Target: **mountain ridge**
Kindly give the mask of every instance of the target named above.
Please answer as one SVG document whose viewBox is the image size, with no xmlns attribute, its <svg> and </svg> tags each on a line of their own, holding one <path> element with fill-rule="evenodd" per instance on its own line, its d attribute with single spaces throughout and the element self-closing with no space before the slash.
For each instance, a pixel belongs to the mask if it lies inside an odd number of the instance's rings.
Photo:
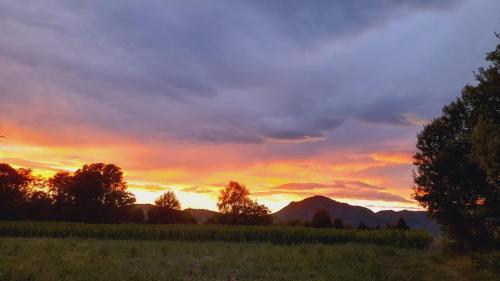
<svg viewBox="0 0 500 281">
<path fill-rule="evenodd" d="M 310 221 L 317 210 L 323 208 L 327 210 L 332 218 L 339 218 L 344 222 L 349 224 L 355 228 L 361 221 L 368 226 L 374 227 L 378 225 L 383 226 L 387 224 L 395 224 L 399 218 L 403 217 L 411 228 L 418 228 L 427 230 L 433 233 L 439 233 L 439 225 L 433 220 L 428 218 L 425 211 L 416 211 L 404 210 L 400 211 L 388 210 L 383 210 L 376 212 L 364 207 L 349 204 L 337 201 L 327 197 L 319 195 L 315 195 L 304 199 L 300 201 L 295 201 L 291 202 L 286 206 L 273 214 L 275 221 L 282 222 L 293 220 Z"/>
<path fill-rule="evenodd" d="M 419 211 L 403 210 L 399 211 L 389 210 L 383 210 L 375 212 L 365 207 L 353 205 L 346 203 L 337 201 L 325 196 L 316 195 L 297 201 L 293 201 L 280 210 L 272 214 L 276 223 L 298 220 L 303 222 L 310 221 L 317 210 L 323 208 L 327 209 L 332 219 L 338 218 L 356 228 L 361 221 L 366 225 L 372 227 L 378 226 L 383 226 L 387 224 L 395 224 L 400 217 L 404 218 L 408 225 L 412 228 L 416 228 L 423 229 L 436 234 L 440 232 L 440 226 L 432 219 L 428 218 L 425 211 Z M 205 223 L 218 212 L 205 209 L 200 209 L 188 208 L 183 210 L 189 213 L 200 223 Z M 136 204 L 136 206 L 146 211 L 155 205 L 149 204 Z"/>
</svg>

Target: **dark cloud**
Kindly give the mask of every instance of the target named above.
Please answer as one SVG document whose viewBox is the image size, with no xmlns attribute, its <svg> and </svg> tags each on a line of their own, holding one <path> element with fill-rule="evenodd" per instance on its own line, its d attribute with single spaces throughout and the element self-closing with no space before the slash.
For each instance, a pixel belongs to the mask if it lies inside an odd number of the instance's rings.
<svg viewBox="0 0 500 281">
<path fill-rule="evenodd" d="M 133 137 L 149 136 L 190 142 L 222 144 L 307 143 L 332 140 L 332 134 L 348 120 L 357 119 L 372 123 L 405 126 L 414 129 L 415 123 L 407 117 L 409 113 L 421 118 L 429 118 L 436 113 L 436 106 L 456 94 L 483 55 L 493 38 L 487 40 L 476 31 L 493 22 L 491 13 L 474 20 L 472 16 L 464 18 L 463 13 L 480 13 L 500 6 L 495 1 L 486 1 L 483 9 L 471 1 L 432 0 L 336 1 L 212 1 L 56 1 L 0 1 L 0 92 L 3 98 L 0 109 L 4 115 L 34 129 L 55 131 L 84 124 Z M 462 61 L 470 52 L 478 55 L 468 61 Z M 461 46 L 450 51 L 450 42 Z M 354 138 L 357 132 L 350 132 L 345 138 Z M 19 108 L 29 113 L 19 117 Z M 461 30 L 456 24 L 467 26 L 467 30 Z M 441 72 L 438 76 L 426 70 Z"/>
</svg>

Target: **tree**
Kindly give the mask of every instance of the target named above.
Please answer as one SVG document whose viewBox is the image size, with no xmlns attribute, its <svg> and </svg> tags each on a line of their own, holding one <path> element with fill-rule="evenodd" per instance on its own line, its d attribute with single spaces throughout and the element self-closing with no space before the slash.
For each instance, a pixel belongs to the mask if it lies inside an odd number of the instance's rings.
<svg viewBox="0 0 500 281">
<path fill-rule="evenodd" d="M 246 186 L 240 184 L 234 181 L 230 181 L 226 187 L 221 192 L 219 196 L 217 205 L 221 214 L 216 219 L 219 223 L 228 224 L 272 224 L 272 217 L 269 210 L 266 206 L 259 204 L 249 198 L 250 193 Z"/>
<path fill-rule="evenodd" d="M 358 225 L 357 229 L 362 230 L 366 230 L 370 229 L 364 222 L 360 222 Z"/>
<path fill-rule="evenodd" d="M 157 199 L 155 201 L 155 205 L 157 206 L 166 208 L 171 209 L 180 210 L 181 206 L 175 194 L 171 191 L 168 191 L 163 194 Z"/>
<path fill-rule="evenodd" d="M 33 220 L 49 220 L 53 219 L 53 200 L 51 196 L 47 192 L 43 191 L 34 191 L 29 194 L 27 199 L 26 210 L 26 218 Z"/>
<path fill-rule="evenodd" d="M 148 212 L 148 223 L 158 224 L 159 223 L 167 224 L 182 223 L 196 223 L 196 219 L 188 212 L 180 210 L 181 206 L 175 194 L 171 191 L 167 191 L 158 198 L 155 202 L 155 206 L 151 208 Z"/>
<path fill-rule="evenodd" d="M 24 209 L 29 193 L 29 187 L 33 180 L 33 177 L 30 170 L 26 169 L 15 169 L 7 163 L 0 163 L 0 219 L 20 219 L 24 217 L 21 213 Z"/>
<path fill-rule="evenodd" d="M 326 209 L 322 208 L 323 209 L 318 209 L 314 214 L 311 223 L 312 226 L 318 228 L 324 228 L 331 227 L 331 217 L 329 213 Z"/>
<path fill-rule="evenodd" d="M 130 208 L 129 219 L 127 219 L 131 222 L 136 223 L 143 223 L 146 221 L 146 217 L 143 210 L 142 209 L 137 207 L 132 207 L 134 208 Z"/>
<path fill-rule="evenodd" d="M 85 165 L 73 174 L 71 174 L 62 171 L 49 180 L 50 189 L 55 199 L 55 204 L 67 213 L 65 219 L 84 222 L 121 222 L 126 220 L 128 216 L 128 207 L 135 202 L 135 197 L 130 193 L 126 191 L 127 185 L 123 178 L 123 173 L 118 166 L 111 164 L 96 163 L 96 164 Z"/>
<path fill-rule="evenodd" d="M 246 209 L 250 202 L 249 195 L 249 191 L 245 186 L 238 183 L 234 181 L 230 181 L 226 187 L 221 191 L 219 196 L 217 205 L 220 212 L 226 214 L 230 213 L 233 214 L 238 214 L 242 213 Z"/>
<path fill-rule="evenodd" d="M 397 229 L 402 230 L 409 230 L 409 226 L 408 225 L 402 216 L 398 221 L 396 227 L 397 225 Z"/>
<path fill-rule="evenodd" d="M 476 75 L 477 85 L 467 85 L 456 100 L 443 108 L 442 115 L 428 123 L 418 135 L 417 152 L 413 158 L 417 169 L 414 173 L 414 198 L 427 209 L 429 214 L 437 220 L 451 237 L 457 241 L 460 248 L 470 247 L 474 248 L 491 246 L 495 235 L 499 231 L 500 219 L 500 66 L 500 44 L 495 50 L 487 55 L 487 59 L 491 64 L 486 68 L 480 68 Z"/>
<path fill-rule="evenodd" d="M 155 206 L 148 210 L 147 214 L 148 218 L 147 222 L 151 224 L 193 224 L 197 222 L 195 218 L 188 212 L 159 206 Z"/>
<path fill-rule="evenodd" d="M 49 192 L 53 199 L 53 215 L 56 220 L 70 220 L 70 214 L 74 199 L 70 192 L 71 185 L 72 181 L 72 176 L 69 172 L 63 171 L 59 171 L 52 177 L 48 180 L 48 184 Z"/>
<path fill-rule="evenodd" d="M 346 227 L 345 226 L 343 222 L 340 218 L 336 218 L 333 222 L 333 227 L 338 229 L 342 229 Z"/>
</svg>

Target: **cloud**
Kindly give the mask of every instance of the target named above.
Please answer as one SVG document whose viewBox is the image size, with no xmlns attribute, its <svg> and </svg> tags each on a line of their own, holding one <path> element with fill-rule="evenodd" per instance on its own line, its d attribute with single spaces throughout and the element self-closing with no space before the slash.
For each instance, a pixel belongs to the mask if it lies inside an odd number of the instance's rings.
<svg viewBox="0 0 500 281">
<path fill-rule="evenodd" d="M 189 187 L 188 187 L 181 189 L 181 191 L 186 192 L 203 193 L 213 193 L 214 191 L 214 190 L 208 187 L 195 186 L 191 186 Z"/>
<path fill-rule="evenodd" d="M 271 190 L 257 193 L 260 195 L 264 195 L 265 193 L 274 194 L 291 194 L 305 196 L 310 196 L 320 194 L 331 197 L 340 198 L 354 199 L 375 200 L 391 202 L 411 203 L 411 201 L 402 197 L 402 196 L 387 192 L 385 187 L 382 187 L 369 184 L 362 181 L 346 179 L 338 179 L 329 184 L 308 182 L 310 183 L 288 183 L 275 186 L 270 189 Z"/>
<path fill-rule="evenodd" d="M 19 108 L 28 106 L 32 114 L 21 119 L 25 126 L 32 126 L 33 118 L 60 130 L 78 124 L 86 124 L 133 136 L 152 135 L 189 142 L 222 144 L 305 143 L 328 140 L 328 134 L 354 115 L 367 121 L 411 126 L 406 114 L 413 109 L 404 93 L 395 99 L 375 87 L 374 98 L 365 98 L 367 104 L 354 104 L 360 96 L 350 79 L 344 80 L 342 72 L 351 62 L 341 49 L 348 48 L 350 40 L 358 40 L 368 33 L 384 29 L 393 22 L 424 11 L 447 12 L 459 7 L 461 1 L 316 1 L 220 1 L 216 4 L 193 2 L 145 1 L 67 2 L 51 0 L 45 3 L 0 1 L 1 19 L 0 60 L 4 68 L 0 72 L 0 92 L 13 98 L 0 107 L 8 115 L 15 115 Z M 49 115 L 41 110 L 41 106 L 52 109 Z M 372 85 L 373 81 L 366 79 L 363 84 Z M 378 56 L 381 61 L 390 52 Z"/>
<path fill-rule="evenodd" d="M 194 191 L 203 191 L 204 182 L 221 181 L 233 176 L 254 185 L 285 180 L 308 185 L 285 186 L 277 192 L 310 196 L 310 190 L 327 195 L 403 201 L 391 192 L 407 193 L 411 179 L 411 165 L 404 156 L 394 154 L 414 149 L 415 136 L 423 122 L 440 114 L 440 108 L 459 94 L 462 86 L 474 79 L 470 72 L 484 64 L 484 54 L 498 43 L 492 32 L 500 28 L 498 17 L 499 1 L 450 0 L 318 1 L 280 0 L 235 1 L 231 0 L 203 1 L 119 0 L 99 1 L 16 1 L 0 0 L 0 134 L 9 137 L 0 142 L 3 158 L 26 159 L 44 164 L 46 159 L 56 159 L 59 167 L 77 167 L 89 161 L 111 161 L 122 165 L 130 180 L 175 184 L 192 187 Z M 360 179 L 356 182 L 335 182 L 335 178 Z M 362 185 L 365 181 L 380 182 L 380 186 Z M 148 188 L 162 190 L 162 184 Z"/>
<path fill-rule="evenodd" d="M 23 159 L 6 157 L 2 157 L 1 159 L 0 157 L 0 163 L 7 163 L 13 165 L 30 168 L 31 169 L 38 169 L 52 171 L 58 171 L 62 170 L 56 167 L 58 166 L 48 163 Z"/>
</svg>

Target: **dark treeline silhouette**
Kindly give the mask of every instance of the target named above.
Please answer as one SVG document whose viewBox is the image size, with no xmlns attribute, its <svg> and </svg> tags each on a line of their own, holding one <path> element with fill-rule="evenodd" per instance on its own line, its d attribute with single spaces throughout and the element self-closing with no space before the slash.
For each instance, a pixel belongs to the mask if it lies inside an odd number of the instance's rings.
<svg viewBox="0 0 500 281">
<path fill-rule="evenodd" d="M 51 220 L 93 223 L 122 223 L 126 222 L 158 224 L 189 223 L 197 223 L 196 219 L 186 210 L 181 210 L 181 206 L 175 194 L 171 191 L 164 193 L 156 200 L 154 205 L 144 209 L 135 205 L 136 200 L 134 195 L 127 191 L 127 184 L 124 180 L 122 170 L 117 165 L 98 163 L 84 166 L 73 173 L 62 171 L 58 172 L 52 177 L 46 180 L 38 176 L 33 175 L 31 170 L 22 168 L 16 169 L 8 164 L 2 163 L 0 167 L 0 220 Z M 268 208 L 250 199 L 248 188 L 232 180 L 221 192 L 218 203 L 220 213 L 209 219 L 209 223 L 259 225 L 271 224 L 273 220 Z"/>
<path fill-rule="evenodd" d="M 181 223 L 197 223 L 196 219 L 189 213 L 181 210 L 181 206 L 175 194 L 171 191 L 167 191 L 158 198 L 155 202 L 155 206 L 154 206 L 148 210 L 146 222 L 155 224 L 162 223 L 168 224 Z"/>
<path fill-rule="evenodd" d="M 354 229 L 352 225 L 343 222 L 341 218 L 335 218 L 332 222 L 332 218 L 328 210 L 324 208 L 319 208 L 314 214 L 310 222 L 309 221 L 291 220 L 286 222 L 282 222 L 281 224 L 288 225 L 302 226 L 320 228 L 350 229 Z M 390 224 L 386 224 L 383 228 L 379 225 L 372 227 L 367 226 L 364 222 L 360 222 L 357 227 L 357 229 L 362 230 L 371 230 L 388 229 L 409 230 L 410 228 L 402 216 L 394 225 Z"/>
<path fill-rule="evenodd" d="M 0 219 L 9 220 L 19 219 L 40 220 L 59 220 L 80 222 L 99 223 L 123 222 L 129 220 L 130 206 L 135 203 L 135 197 L 130 193 L 126 191 L 127 185 L 123 178 L 123 173 L 119 167 L 109 164 L 98 163 L 84 166 L 73 173 L 65 172 L 58 172 L 51 178 L 47 180 L 33 175 L 30 169 L 15 169 L 7 164 L 0 164 Z"/>
</svg>

